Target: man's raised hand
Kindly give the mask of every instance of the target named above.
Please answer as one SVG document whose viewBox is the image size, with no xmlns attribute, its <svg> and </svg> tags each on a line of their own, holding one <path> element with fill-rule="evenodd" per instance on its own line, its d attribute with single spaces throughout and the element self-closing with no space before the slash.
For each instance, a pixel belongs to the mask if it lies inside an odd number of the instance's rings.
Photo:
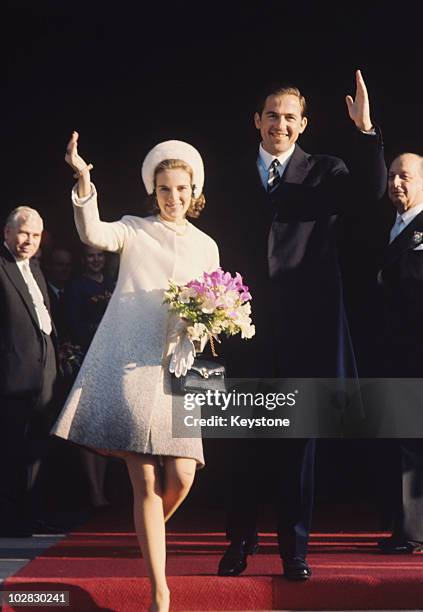
<svg viewBox="0 0 423 612">
<path fill-rule="evenodd" d="M 353 120 L 357 128 L 363 131 L 368 131 L 372 129 L 372 124 L 370 116 L 370 110 L 368 94 L 366 86 L 360 70 L 356 70 L 356 87 L 355 100 L 349 95 L 346 96 L 346 102 L 350 118 Z"/>
</svg>

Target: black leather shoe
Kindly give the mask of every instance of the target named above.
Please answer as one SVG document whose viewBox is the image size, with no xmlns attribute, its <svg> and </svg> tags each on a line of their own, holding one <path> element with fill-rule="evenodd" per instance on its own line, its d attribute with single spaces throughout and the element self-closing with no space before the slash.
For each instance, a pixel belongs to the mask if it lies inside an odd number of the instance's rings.
<svg viewBox="0 0 423 612">
<path fill-rule="evenodd" d="M 257 542 L 251 543 L 245 540 L 240 541 L 235 541 L 231 543 L 220 561 L 218 569 L 218 576 L 238 576 L 247 568 L 247 556 L 257 553 L 259 547 Z"/>
<path fill-rule="evenodd" d="M 423 550 L 423 544 L 409 541 L 405 540 L 400 540 L 392 538 L 387 538 L 378 542 L 378 548 L 380 553 L 383 554 L 397 555 L 402 554 L 412 554 Z"/>
<path fill-rule="evenodd" d="M 312 574 L 311 570 L 306 562 L 304 557 L 296 557 L 283 559 L 283 565 L 284 569 L 283 576 L 287 579 L 293 581 L 300 581 L 307 580 Z"/>
</svg>

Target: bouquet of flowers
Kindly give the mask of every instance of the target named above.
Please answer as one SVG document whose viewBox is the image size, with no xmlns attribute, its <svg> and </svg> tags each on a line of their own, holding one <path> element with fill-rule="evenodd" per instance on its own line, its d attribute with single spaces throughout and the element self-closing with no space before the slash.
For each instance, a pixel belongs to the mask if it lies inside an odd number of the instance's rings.
<svg viewBox="0 0 423 612">
<path fill-rule="evenodd" d="M 255 333 L 255 328 L 251 319 L 251 295 L 238 272 L 233 278 L 230 273 L 219 268 L 212 273 L 204 273 L 201 279 L 192 281 L 182 286 L 170 280 L 169 288 L 164 295 L 164 303 L 169 304 L 169 310 L 178 314 L 180 319 L 185 322 L 185 337 L 186 343 L 185 352 L 191 350 L 193 358 L 185 360 L 186 370 L 191 367 L 195 353 L 194 341 L 203 346 L 208 339 L 217 339 L 220 333 L 230 336 L 240 333 L 243 339 L 250 339 Z M 172 371 L 178 376 L 178 368 L 174 371 L 175 361 L 179 359 L 175 348 Z M 213 344 L 211 343 L 213 353 Z"/>
</svg>

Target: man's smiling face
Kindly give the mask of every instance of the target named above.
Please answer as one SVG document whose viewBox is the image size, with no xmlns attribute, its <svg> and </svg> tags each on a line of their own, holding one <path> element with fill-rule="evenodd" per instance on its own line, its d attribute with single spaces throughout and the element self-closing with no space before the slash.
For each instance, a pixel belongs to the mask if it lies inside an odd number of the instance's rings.
<svg viewBox="0 0 423 612">
<path fill-rule="evenodd" d="M 297 96 L 289 94 L 271 95 L 267 97 L 261 116 L 256 112 L 254 117 L 256 129 L 260 130 L 263 148 L 269 153 L 273 155 L 278 156 L 288 150 L 297 140 L 300 134 L 305 130 L 307 123 L 307 118 L 302 116 L 302 111 L 300 102 Z"/>
</svg>

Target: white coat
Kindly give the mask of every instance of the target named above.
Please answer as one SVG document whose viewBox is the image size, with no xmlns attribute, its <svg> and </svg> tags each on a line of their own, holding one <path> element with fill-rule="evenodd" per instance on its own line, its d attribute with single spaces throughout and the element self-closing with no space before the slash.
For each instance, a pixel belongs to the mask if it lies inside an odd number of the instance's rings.
<svg viewBox="0 0 423 612">
<path fill-rule="evenodd" d="M 89 447 L 111 451 L 122 450 L 152 454 L 195 458 L 200 465 L 204 464 L 201 438 L 172 438 L 172 400 L 166 354 L 169 313 L 162 300 L 170 278 L 182 284 L 216 269 L 220 265 L 217 245 L 210 237 L 189 223 L 185 227 L 163 221 L 157 216 L 146 217 L 124 216 L 120 221 L 109 223 L 99 220 L 96 191 L 92 185 L 92 193 L 86 198 L 78 198 L 75 189 L 72 194 L 76 226 L 82 242 L 97 248 L 120 253 L 120 266 L 117 285 L 68 398 L 52 432 L 55 435 Z"/>
</svg>

